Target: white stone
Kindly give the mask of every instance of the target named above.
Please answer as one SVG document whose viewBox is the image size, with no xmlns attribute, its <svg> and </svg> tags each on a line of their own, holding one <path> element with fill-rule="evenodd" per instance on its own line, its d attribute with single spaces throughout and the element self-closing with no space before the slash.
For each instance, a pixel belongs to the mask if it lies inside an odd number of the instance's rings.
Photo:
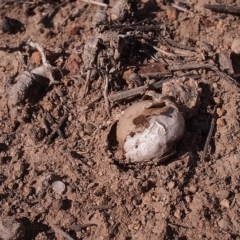
<svg viewBox="0 0 240 240">
<path fill-rule="evenodd" d="M 66 187 L 64 183 L 60 181 L 55 181 L 52 185 L 54 191 L 60 195 L 65 191 Z"/>
</svg>

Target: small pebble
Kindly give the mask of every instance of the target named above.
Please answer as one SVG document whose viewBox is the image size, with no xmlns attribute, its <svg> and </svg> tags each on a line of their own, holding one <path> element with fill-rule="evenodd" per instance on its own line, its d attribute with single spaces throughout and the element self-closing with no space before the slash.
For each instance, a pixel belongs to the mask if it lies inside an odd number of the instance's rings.
<svg viewBox="0 0 240 240">
<path fill-rule="evenodd" d="M 56 88 L 55 90 L 56 94 L 60 97 L 63 97 L 64 95 L 64 93 L 62 89 Z"/>
<path fill-rule="evenodd" d="M 227 220 L 229 219 L 222 219 L 218 222 L 218 226 L 223 229 L 226 230 L 229 228 L 230 224 L 231 223 Z"/>
<path fill-rule="evenodd" d="M 152 202 L 152 198 L 151 195 L 147 195 L 145 196 L 144 196 L 143 200 L 145 201 L 143 202 L 148 202 L 148 203 Z"/>
<path fill-rule="evenodd" d="M 215 103 L 218 105 L 222 104 L 221 103 L 221 99 L 219 97 L 215 97 L 213 98 Z"/>
<path fill-rule="evenodd" d="M 230 206 L 230 204 L 228 200 L 227 199 L 223 199 L 220 203 L 221 206 L 227 208 L 231 207 Z"/>
<path fill-rule="evenodd" d="M 138 229 L 139 231 L 140 225 L 141 224 L 138 224 L 134 226 L 133 229 L 137 231 Z"/>
<path fill-rule="evenodd" d="M 240 38 L 238 38 L 234 39 L 234 41 L 232 43 L 231 48 L 232 52 L 234 52 L 236 54 L 240 54 Z"/>
<path fill-rule="evenodd" d="M 52 185 L 54 191 L 60 195 L 65 191 L 66 187 L 64 183 L 60 181 L 55 181 Z"/>
<path fill-rule="evenodd" d="M 80 9 L 78 8 L 74 8 L 71 13 L 71 17 L 74 18 L 75 18 L 81 15 Z"/>
<path fill-rule="evenodd" d="M 224 119 L 220 118 L 218 118 L 216 122 L 216 124 L 220 127 L 222 127 L 226 125 L 226 121 Z"/>
<path fill-rule="evenodd" d="M 162 187 L 160 187 L 159 190 L 160 193 L 165 195 L 169 195 L 169 192 L 165 189 Z"/>
<path fill-rule="evenodd" d="M 192 193 L 196 193 L 197 189 L 196 186 L 190 186 L 188 190 L 188 191 Z"/>
<path fill-rule="evenodd" d="M 230 194 L 229 191 L 225 190 L 221 190 L 217 192 L 216 193 L 216 197 L 220 198 L 218 199 L 223 199 L 228 198 L 229 194 Z"/>
<path fill-rule="evenodd" d="M 223 117 L 221 116 L 225 115 L 226 111 L 220 108 L 217 108 L 216 112 L 219 117 Z"/>
<path fill-rule="evenodd" d="M 172 181 L 168 183 L 168 189 L 173 189 L 175 186 L 175 182 Z"/>
<path fill-rule="evenodd" d="M 149 181 L 144 181 L 142 184 L 143 189 L 144 188 L 148 188 L 149 186 Z"/>
<path fill-rule="evenodd" d="M 189 195 L 185 197 L 186 202 L 189 203 L 192 201 L 191 195 L 190 197 Z"/>
<path fill-rule="evenodd" d="M 181 210 L 180 209 L 176 209 L 175 213 L 174 211 L 174 216 L 179 219 L 181 218 Z"/>
</svg>

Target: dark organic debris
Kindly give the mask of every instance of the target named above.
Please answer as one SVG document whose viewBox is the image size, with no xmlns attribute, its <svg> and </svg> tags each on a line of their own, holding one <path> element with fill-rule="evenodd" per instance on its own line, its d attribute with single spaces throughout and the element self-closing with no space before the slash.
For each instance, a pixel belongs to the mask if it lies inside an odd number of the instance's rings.
<svg viewBox="0 0 240 240">
<path fill-rule="evenodd" d="M 24 26 L 21 22 L 16 19 L 10 18 L 6 16 L 4 16 L 2 21 L 1 25 L 0 25 L 3 32 L 6 32 L 11 34 L 16 33 L 22 30 L 23 30 L 23 26 Z"/>
<path fill-rule="evenodd" d="M 238 14 L 236 15 L 240 14 L 240 7 L 235 6 L 219 5 L 211 5 L 206 4 L 205 6 L 204 4 L 204 8 L 209 9 L 215 12 L 221 13 L 234 14 Z"/>
</svg>

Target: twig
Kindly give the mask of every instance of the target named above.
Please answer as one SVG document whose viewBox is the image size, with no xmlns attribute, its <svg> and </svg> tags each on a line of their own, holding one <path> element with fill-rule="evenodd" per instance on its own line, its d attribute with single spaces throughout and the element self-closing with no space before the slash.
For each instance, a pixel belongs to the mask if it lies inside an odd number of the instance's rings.
<svg viewBox="0 0 240 240">
<path fill-rule="evenodd" d="M 90 102 L 79 108 L 82 110 L 88 110 L 90 108 L 98 101 L 102 98 L 102 94 L 98 94 L 100 95 L 96 95 L 98 96 L 96 97 Z"/>
<path fill-rule="evenodd" d="M 139 87 L 125 91 L 114 94 L 110 96 L 109 97 L 109 101 L 113 102 L 122 100 L 130 97 L 134 97 L 135 96 L 144 94 L 148 89 L 150 87 L 146 86 L 143 86 Z"/>
<path fill-rule="evenodd" d="M 46 55 L 44 49 L 38 42 L 33 42 L 30 38 L 27 43 L 27 44 L 33 48 L 37 49 L 39 52 L 41 56 L 43 65 L 46 65 L 47 64 Z"/>
<path fill-rule="evenodd" d="M 185 226 L 181 224 L 167 223 L 168 225 L 172 227 L 177 228 L 181 227 L 187 229 L 191 229 L 194 227 L 186 226 Z"/>
<path fill-rule="evenodd" d="M 100 27 L 100 32 L 104 32 L 105 30 L 114 29 L 119 29 L 123 31 L 138 31 L 142 32 L 155 31 L 161 30 L 163 27 L 160 25 L 149 26 L 143 25 L 145 26 L 141 26 L 134 24 L 132 24 L 128 26 L 122 25 L 104 25 Z"/>
<path fill-rule="evenodd" d="M 104 7 L 108 7 L 108 4 L 100 2 L 99 2 L 92 0 L 81 0 L 81 1 L 92 4 Z"/>
<path fill-rule="evenodd" d="M 170 66 L 169 65 L 168 70 L 172 71 L 187 70 L 200 69 L 204 68 L 209 69 L 213 71 L 218 75 L 225 80 L 230 84 L 232 84 L 240 88 L 240 83 L 239 83 L 234 79 L 232 78 L 228 75 L 222 72 L 215 66 L 211 64 L 203 63 L 199 63 L 201 64 L 190 64 L 180 65 Z"/>
<path fill-rule="evenodd" d="M 230 206 L 231 209 L 235 204 L 236 202 L 236 197 L 235 195 Z"/>
<path fill-rule="evenodd" d="M 216 119 L 216 113 L 217 105 L 215 105 L 213 110 L 213 114 L 211 123 L 207 138 L 204 146 L 203 154 L 202 156 L 203 160 L 205 160 L 207 155 L 208 147 L 210 143 L 213 133 L 214 127 L 215 127 Z"/>
<path fill-rule="evenodd" d="M 104 96 L 105 104 L 106 111 L 108 115 L 109 119 L 111 116 L 110 111 L 110 107 L 108 95 L 109 86 L 108 88 L 109 80 L 108 75 L 105 70 L 101 70 L 101 72 L 103 76 L 104 80 L 104 85 L 105 83 L 104 87 L 103 96 Z"/>
<path fill-rule="evenodd" d="M 49 224 L 51 227 L 55 232 L 56 233 L 61 235 L 68 240 L 74 240 L 74 239 L 58 227 L 52 223 L 49 222 Z"/>
<path fill-rule="evenodd" d="M 66 113 L 61 119 L 56 128 L 49 136 L 46 143 L 49 144 L 51 143 L 53 139 L 56 135 L 56 133 L 57 135 L 59 128 L 60 130 L 66 121 L 68 117 L 68 116 Z"/>
<path fill-rule="evenodd" d="M 88 69 L 90 70 L 87 70 L 87 74 L 85 83 L 84 88 L 84 92 L 83 97 L 88 93 L 89 89 L 89 85 L 92 73 L 92 69 Z"/>
<path fill-rule="evenodd" d="M 181 11 L 185 12 L 189 12 L 190 11 L 186 9 L 179 6 L 179 5 L 172 3 L 171 5 L 175 8 Z"/>
<path fill-rule="evenodd" d="M 109 101 L 112 102 L 119 101 L 128 98 L 133 97 L 135 96 L 144 94 L 147 90 L 153 90 L 160 89 L 162 86 L 162 84 L 171 80 L 173 79 L 166 79 L 157 82 L 153 84 L 151 84 L 147 86 L 143 86 L 128 90 L 124 91 L 114 94 L 111 96 L 109 96 Z"/>
<path fill-rule="evenodd" d="M 219 5 L 210 5 L 206 4 L 205 6 L 204 4 L 204 8 L 209 9 L 215 12 L 221 13 L 234 14 L 240 14 L 240 7 L 235 6 Z"/>
<path fill-rule="evenodd" d="M 84 158 L 81 154 L 87 153 L 89 152 L 78 152 L 73 150 L 71 151 L 70 152 L 71 157 L 73 157 L 75 159 L 81 160 L 80 161 L 88 166 L 90 166 L 88 164 L 88 160 Z"/>
<path fill-rule="evenodd" d="M 59 81 L 55 81 L 53 76 L 52 72 L 58 68 L 54 67 L 48 63 L 44 49 L 38 42 L 33 42 L 30 38 L 27 43 L 27 44 L 33 48 L 37 49 L 38 50 L 40 54 L 42 59 L 42 64 L 44 64 L 40 67 L 36 68 L 30 72 L 36 75 L 41 75 L 47 77 L 50 81 L 49 85 L 47 89 L 52 85 L 57 84 L 59 84 Z M 44 66 L 44 70 L 43 68 Z"/>
<path fill-rule="evenodd" d="M 171 53 L 169 53 L 157 47 L 147 43 L 149 45 L 154 49 L 160 53 L 167 56 L 175 58 L 176 57 L 177 57 L 175 54 Z"/>
<path fill-rule="evenodd" d="M 75 17 L 80 15 L 80 10 L 77 8 L 76 8 L 72 9 L 72 10 L 68 15 L 61 23 L 60 25 L 62 25 L 71 17 Z"/>
<path fill-rule="evenodd" d="M 178 48 L 187 50 L 196 52 L 196 49 L 194 47 L 188 46 L 185 45 L 174 41 L 174 40 L 167 38 L 163 38 L 164 40 L 165 41 L 170 45 L 174 47 L 177 47 Z"/>
<path fill-rule="evenodd" d="M 115 231 L 118 227 L 120 224 L 120 222 L 116 222 L 118 223 L 115 223 L 109 233 L 110 236 L 113 236 Z"/>
<path fill-rule="evenodd" d="M 172 76 L 172 73 L 170 72 L 148 72 L 146 73 L 140 73 L 140 76 L 144 78 L 155 78 L 168 77 Z"/>
<path fill-rule="evenodd" d="M 178 65 L 170 66 L 167 68 L 171 71 L 187 70 L 199 69 L 206 68 L 210 69 L 214 67 L 214 65 L 210 64 L 201 63 L 199 64 L 190 64 Z"/>
</svg>

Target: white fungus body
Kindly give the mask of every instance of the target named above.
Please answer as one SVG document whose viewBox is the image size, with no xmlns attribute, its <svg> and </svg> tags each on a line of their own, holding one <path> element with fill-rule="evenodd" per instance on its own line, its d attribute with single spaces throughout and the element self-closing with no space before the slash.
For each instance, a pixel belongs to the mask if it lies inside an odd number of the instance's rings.
<svg viewBox="0 0 240 240">
<path fill-rule="evenodd" d="M 123 146 L 124 152 L 127 162 L 138 163 L 150 161 L 153 159 L 160 158 L 170 151 L 173 144 L 183 136 L 185 128 L 185 122 L 183 116 L 175 105 L 167 105 L 157 107 L 157 105 L 150 100 L 142 102 L 145 107 L 140 106 L 141 103 L 133 104 L 132 106 L 127 109 L 123 116 L 123 119 L 120 119 L 117 134 L 118 139 L 123 140 Z M 144 125 L 135 125 L 133 124 L 137 116 L 133 119 L 135 108 L 137 109 L 136 111 L 142 118 L 145 124 Z M 145 114 L 147 109 L 147 113 L 151 112 L 152 115 Z M 120 134 L 122 133 L 121 129 L 123 128 L 124 135 Z M 126 131 L 127 128 L 128 134 Z"/>
</svg>

